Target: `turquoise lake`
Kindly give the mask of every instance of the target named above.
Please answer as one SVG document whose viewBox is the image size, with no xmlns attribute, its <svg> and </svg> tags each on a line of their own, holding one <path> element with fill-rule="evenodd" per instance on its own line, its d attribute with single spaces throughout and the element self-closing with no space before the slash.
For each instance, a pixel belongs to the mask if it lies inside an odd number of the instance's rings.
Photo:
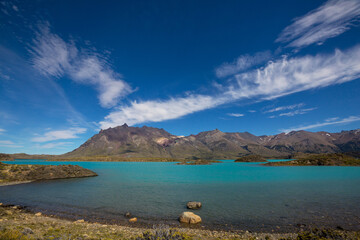
<svg viewBox="0 0 360 240">
<path fill-rule="evenodd" d="M 4 163 L 17 164 L 75 164 L 95 171 L 100 176 L 91 178 L 69 179 L 35 182 L 27 184 L 0 187 L 0 202 L 25 206 L 32 210 L 74 219 L 82 219 L 100 222 L 127 224 L 123 213 L 129 211 L 139 219 L 139 225 L 164 222 L 178 226 L 177 218 L 186 208 L 186 203 L 193 200 L 203 202 L 203 209 L 193 211 L 202 217 L 203 221 L 200 227 L 234 229 L 245 229 L 257 231 L 285 231 L 298 228 L 299 223 L 314 226 L 326 226 L 360 230 L 360 167 L 273 167 L 263 166 L 257 163 L 238 163 L 228 160 L 212 165 L 178 165 L 166 162 L 49 162 L 38 160 L 17 160 Z"/>
</svg>

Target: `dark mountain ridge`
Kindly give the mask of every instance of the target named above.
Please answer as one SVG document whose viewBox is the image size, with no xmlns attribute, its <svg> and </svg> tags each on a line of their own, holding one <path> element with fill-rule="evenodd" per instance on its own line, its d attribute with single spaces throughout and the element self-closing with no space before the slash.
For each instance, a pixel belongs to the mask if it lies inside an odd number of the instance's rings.
<svg viewBox="0 0 360 240">
<path fill-rule="evenodd" d="M 195 135 L 185 136 L 179 136 L 173 135 L 162 129 L 144 126 L 142 127 L 130 127 L 125 124 L 114 128 L 102 130 L 97 134 L 92 137 L 79 147 L 71 152 L 64 154 L 63 157 L 106 156 L 118 156 L 126 158 L 139 157 L 172 158 L 179 159 L 232 159 L 251 154 L 256 154 L 265 157 L 287 157 L 299 153 L 325 153 L 356 152 L 360 152 L 360 129 L 348 131 L 343 131 L 339 133 L 298 131 L 268 136 L 256 136 L 247 132 L 234 132 L 228 133 L 217 130 L 201 132 Z"/>
</svg>

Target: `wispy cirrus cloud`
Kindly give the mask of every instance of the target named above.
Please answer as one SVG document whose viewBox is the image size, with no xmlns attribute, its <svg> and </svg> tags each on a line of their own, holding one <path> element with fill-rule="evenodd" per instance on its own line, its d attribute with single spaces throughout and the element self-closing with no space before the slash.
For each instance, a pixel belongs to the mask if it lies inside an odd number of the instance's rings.
<svg viewBox="0 0 360 240">
<path fill-rule="evenodd" d="M 11 79 L 9 75 L 5 74 L 0 71 L 0 79 L 3 80 L 10 80 Z"/>
<path fill-rule="evenodd" d="M 223 104 L 239 100 L 252 98 L 258 100 L 273 99 L 297 92 L 339 84 L 360 78 L 360 44 L 344 51 L 336 50 L 331 54 L 308 55 L 299 57 L 283 57 L 275 61 L 271 61 L 261 68 L 243 73 L 234 75 L 227 85 L 222 86 L 221 91 L 215 95 L 192 95 L 164 100 L 154 100 L 134 102 L 127 106 L 120 106 L 109 114 L 100 124 L 102 129 L 117 126 L 126 123 L 130 125 L 147 122 L 158 122 L 178 118 L 196 112 L 216 107 Z"/>
<path fill-rule="evenodd" d="M 320 44 L 327 40 L 327 39 L 335 37 L 347 31 L 359 21 L 360 17 L 360 1 L 354 0 L 330 0 L 313 11 L 312 11 L 301 17 L 294 19 L 293 23 L 284 29 L 276 40 L 276 42 L 288 43 L 288 47 L 304 47 L 316 43 Z"/>
<path fill-rule="evenodd" d="M 298 109 L 294 111 L 287 112 L 279 114 L 280 118 L 282 116 L 292 117 L 292 116 L 305 114 L 318 108 L 305 108 L 303 109 Z"/>
<path fill-rule="evenodd" d="M 19 145 L 18 145 L 13 142 L 14 141 L 6 140 L 0 140 L 0 147 L 11 148 L 19 148 L 24 147 Z"/>
<path fill-rule="evenodd" d="M 126 123 L 130 125 L 146 122 L 159 122 L 167 120 L 174 119 L 196 112 L 216 107 L 226 102 L 227 99 L 219 97 L 219 98 L 203 95 L 191 95 L 183 97 L 175 98 L 163 101 L 159 100 L 147 101 L 139 102 L 135 101 L 130 104 L 130 106 L 126 106 L 120 107 L 106 116 L 104 120 L 100 122 L 101 128 L 104 129 L 117 126 Z"/>
<path fill-rule="evenodd" d="M 49 143 L 37 146 L 38 148 L 43 149 L 48 149 L 59 148 L 73 144 L 70 142 L 58 142 L 56 143 Z"/>
<path fill-rule="evenodd" d="M 237 59 L 230 63 L 223 63 L 222 65 L 215 69 L 216 76 L 220 78 L 226 77 L 240 72 L 248 69 L 252 67 L 263 63 L 267 61 L 271 58 L 271 52 L 269 51 L 262 51 L 264 52 L 259 52 L 252 55 L 247 54 L 239 56 Z"/>
<path fill-rule="evenodd" d="M 234 83 L 229 85 L 226 94 L 232 97 L 232 99 L 240 99 L 254 97 L 261 99 L 272 99 L 298 92 L 313 89 L 320 88 L 336 84 L 339 84 L 360 78 L 360 44 L 344 51 L 336 50 L 331 54 L 325 54 L 309 55 L 298 57 L 294 57 L 290 58 L 286 56 L 276 61 L 269 62 L 266 66 L 253 71 L 235 75 L 234 78 Z"/>
<path fill-rule="evenodd" d="M 70 129 L 60 130 L 49 131 L 40 136 L 38 136 L 31 139 L 34 142 L 45 142 L 59 140 L 70 139 L 79 138 L 79 136 L 77 135 L 85 133 L 88 130 L 85 128 L 68 128 Z"/>
<path fill-rule="evenodd" d="M 227 115 L 234 117 L 242 117 L 246 115 L 239 113 L 238 113 L 228 113 Z"/>
<path fill-rule="evenodd" d="M 1 134 L 7 130 L 0 128 L 0 134 Z"/>
<path fill-rule="evenodd" d="M 317 109 L 318 108 L 315 107 L 311 108 L 302 108 L 286 112 L 283 112 L 277 115 L 272 115 L 267 118 L 269 118 L 284 117 L 282 116 L 290 117 L 298 115 L 302 115 L 310 112 Z M 297 108 L 295 107 L 300 107 L 305 105 L 303 104 L 300 104 L 296 105 L 284 106 L 284 108 L 276 111 L 282 111 Z M 277 109 L 279 108 L 274 108 Z M 265 113 L 267 113 L 266 111 Z M 287 107 L 289 108 L 286 108 Z"/>
<path fill-rule="evenodd" d="M 290 110 L 292 109 L 301 107 L 305 105 L 304 103 L 301 103 L 297 104 L 290 105 L 284 106 L 282 106 L 274 108 L 271 109 L 264 112 L 265 113 L 269 113 L 281 111 L 286 110 Z"/>
<path fill-rule="evenodd" d="M 101 107 L 112 107 L 116 105 L 121 98 L 132 92 L 131 87 L 123 80 L 121 75 L 112 70 L 110 65 L 105 58 L 98 53 L 88 49 L 79 49 L 74 41 L 65 41 L 58 35 L 51 32 L 49 23 L 41 23 L 32 44 L 29 49 L 32 56 L 32 64 L 41 74 L 58 78 L 62 77 L 66 75 L 74 81 L 78 83 L 95 86 L 99 93 L 99 99 Z"/>
<path fill-rule="evenodd" d="M 0 140 L 0 144 L 7 144 L 10 145 L 15 143 L 9 140 Z"/>
<path fill-rule="evenodd" d="M 308 125 L 294 127 L 286 129 L 282 129 L 279 131 L 284 132 L 288 132 L 295 131 L 312 129 L 321 127 L 325 126 L 334 125 L 346 124 L 354 122 L 360 121 L 360 117 L 358 116 L 350 116 L 350 117 L 339 119 L 341 118 L 337 118 L 327 119 L 322 122 Z"/>
</svg>

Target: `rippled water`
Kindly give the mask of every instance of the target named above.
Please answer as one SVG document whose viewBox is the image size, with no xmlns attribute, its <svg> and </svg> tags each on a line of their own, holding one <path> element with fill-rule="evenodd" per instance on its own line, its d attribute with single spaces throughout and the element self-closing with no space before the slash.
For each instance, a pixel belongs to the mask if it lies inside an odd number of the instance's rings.
<svg viewBox="0 0 360 240">
<path fill-rule="evenodd" d="M 231 161 L 210 165 L 176 165 L 172 163 L 132 162 L 50 162 L 34 160 L 17 160 L 9 163 L 24 164 L 76 164 L 99 173 L 99 177 L 45 181 L 12 186 L 0 187 L 0 202 L 24 205 L 35 211 L 44 211 L 48 213 L 74 218 L 84 218 L 88 220 L 125 223 L 124 212 L 129 211 L 140 219 L 140 224 L 151 224 L 155 222 L 164 221 L 171 224 L 177 224 L 177 217 L 183 212 L 187 201 L 194 200 L 203 202 L 203 208 L 195 212 L 203 218 L 202 226 L 211 227 L 258 230 L 284 230 L 297 228 L 296 224 L 318 225 L 360 230 L 360 167 L 268 167 L 253 163 L 235 163 Z"/>
</svg>

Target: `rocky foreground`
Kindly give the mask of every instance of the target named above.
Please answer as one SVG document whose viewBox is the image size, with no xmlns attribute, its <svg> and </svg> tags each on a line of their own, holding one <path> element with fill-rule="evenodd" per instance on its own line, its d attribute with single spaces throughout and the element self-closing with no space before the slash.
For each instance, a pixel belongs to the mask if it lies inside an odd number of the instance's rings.
<svg viewBox="0 0 360 240">
<path fill-rule="evenodd" d="M 38 213 L 34 214 L 17 206 L 3 206 L 0 202 L 0 240 L 13 240 L 17 239 L 24 240 L 38 240 L 53 239 L 64 240 L 113 239 L 139 239 L 137 240 L 148 239 L 178 240 L 187 239 L 246 239 L 300 239 L 360 239 L 360 232 L 349 232 L 341 230 L 323 230 L 315 229 L 298 233 L 252 233 L 247 231 L 231 232 L 215 231 L 185 228 L 171 228 L 165 225 L 158 225 L 151 229 L 126 226 L 110 225 L 106 225 L 98 223 L 89 223 L 83 220 L 71 221 L 48 216 Z"/>
<path fill-rule="evenodd" d="M 27 165 L 9 164 L 5 164 L 0 162 L 0 185 L 6 185 L 20 183 L 42 180 L 63 179 L 70 178 L 89 177 L 96 176 L 98 175 L 94 172 L 76 165 L 57 165 L 59 166 L 51 165 Z"/>
</svg>

